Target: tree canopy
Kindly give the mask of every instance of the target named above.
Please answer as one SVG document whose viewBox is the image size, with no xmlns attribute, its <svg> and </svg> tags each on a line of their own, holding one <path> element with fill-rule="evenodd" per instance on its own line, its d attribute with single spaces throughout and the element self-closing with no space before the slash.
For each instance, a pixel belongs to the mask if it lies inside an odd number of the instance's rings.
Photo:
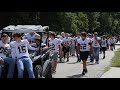
<svg viewBox="0 0 120 90">
<path fill-rule="evenodd" d="M 91 33 L 95 32 L 96 30 L 99 34 L 114 35 L 120 34 L 120 12 L 1 12 L 0 15 L 0 22 L 1 28 L 8 25 L 26 24 L 36 24 L 47 25 L 49 26 L 51 31 L 62 32 L 62 31 L 70 33 L 74 33 L 74 34 L 79 32 L 84 31 Z"/>
</svg>

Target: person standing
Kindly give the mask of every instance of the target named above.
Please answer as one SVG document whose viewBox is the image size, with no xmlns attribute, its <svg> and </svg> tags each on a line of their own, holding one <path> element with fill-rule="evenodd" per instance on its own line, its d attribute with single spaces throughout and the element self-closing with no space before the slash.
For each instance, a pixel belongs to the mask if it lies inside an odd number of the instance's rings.
<svg viewBox="0 0 120 90">
<path fill-rule="evenodd" d="M 107 46 L 108 42 L 106 38 L 105 39 L 105 35 L 104 34 L 101 41 L 101 45 L 103 54 L 103 59 L 105 59 L 105 51 L 107 50 Z"/>
<path fill-rule="evenodd" d="M 82 32 L 81 34 L 81 38 L 78 42 L 78 47 L 80 51 L 81 60 L 83 61 L 83 69 L 82 74 L 85 75 L 88 71 L 87 72 L 87 67 L 86 63 L 89 53 L 90 49 L 92 52 L 93 47 L 92 49 L 92 44 L 88 38 L 86 38 L 86 34 L 87 36 L 86 32 Z"/>
<path fill-rule="evenodd" d="M 93 51 L 93 58 L 94 58 L 92 62 L 94 61 L 95 58 L 96 60 L 96 62 L 94 63 L 99 64 L 99 57 L 100 45 L 100 38 L 98 37 L 98 33 L 96 32 L 95 31 L 94 36 L 92 39 Z"/>
<path fill-rule="evenodd" d="M 58 54 L 62 53 L 60 51 L 60 40 L 56 38 L 56 34 L 55 33 L 51 33 L 50 35 L 51 41 L 49 45 L 53 47 L 54 47 L 54 53 L 53 57 L 54 63 L 54 74 L 56 71 L 57 64 L 58 58 Z"/>
<path fill-rule="evenodd" d="M 69 60 L 69 54 L 70 48 L 71 40 L 68 33 L 66 33 L 65 36 L 65 38 L 63 38 L 63 43 L 62 41 L 64 55 L 64 60 L 67 54 L 67 63 Z"/>
<path fill-rule="evenodd" d="M 5 66 L 4 65 L 4 64 L 8 64 L 9 66 L 8 71 L 7 78 L 13 78 L 14 73 L 15 63 L 16 62 L 15 59 L 8 57 L 10 54 L 10 50 L 11 48 L 9 43 L 8 45 L 8 35 L 6 34 L 4 34 L 0 37 L 2 37 L 0 43 L 0 65 L 1 65 Z M 0 76 L 1 78 L 2 71 L 2 67 L 0 66 Z M 7 57 L 7 55 L 8 55 L 8 56 Z"/>
<path fill-rule="evenodd" d="M 30 58 L 28 51 L 28 49 L 35 51 L 38 51 L 40 49 L 38 48 L 31 47 L 27 39 L 22 39 L 24 40 L 21 39 L 22 35 L 19 33 L 15 33 L 13 36 L 13 37 L 15 41 L 11 42 L 11 48 L 12 46 L 11 53 L 13 58 L 16 59 L 17 59 L 17 63 L 18 73 L 18 78 L 23 78 L 23 74 L 24 68 L 25 66 L 28 72 L 29 78 L 35 78 L 33 70 L 32 60 Z"/>
</svg>

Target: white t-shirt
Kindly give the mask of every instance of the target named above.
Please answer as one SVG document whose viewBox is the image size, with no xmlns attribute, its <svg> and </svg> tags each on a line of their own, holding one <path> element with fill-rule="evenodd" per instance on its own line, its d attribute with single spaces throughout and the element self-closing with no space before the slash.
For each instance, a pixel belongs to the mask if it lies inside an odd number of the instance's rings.
<svg viewBox="0 0 120 90">
<path fill-rule="evenodd" d="M 114 43 L 115 44 L 117 40 L 115 37 L 113 37 Z"/>
<path fill-rule="evenodd" d="M 64 37 L 60 36 L 60 38 L 62 41 Z"/>
<path fill-rule="evenodd" d="M 14 41 L 10 43 L 11 47 L 11 50 L 12 58 L 17 58 L 15 57 L 20 58 L 24 56 L 25 56 L 29 57 L 28 49 L 33 50 L 38 50 L 35 48 L 30 46 L 30 45 L 27 39 L 23 39 L 25 40 L 21 40 L 21 42 L 17 43 L 18 42 Z"/>
<path fill-rule="evenodd" d="M 114 44 L 114 40 L 110 38 L 109 41 L 109 45 Z"/>
<path fill-rule="evenodd" d="M 5 51 L 6 53 L 9 48 L 10 50 L 10 44 L 6 44 L 8 43 L 4 44 L 1 40 L 0 42 L 0 57 L 5 58 L 6 56 L 4 53 Z"/>
<path fill-rule="evenodd" d="M 63 38 L 63 42 L 65 46 L 70 46 L 71 42 L 71 38 L 69 37 L 67 38 Z"/>
<path fill-rule="evenodd" d="M 30 40 L 31 43 L 34 43 L 34 39 L 36 35 L 39 35 L 36 33 L 31 36 L 30 32 L 29 34 L 28 32 L 25 36 L 25 39 Z"/>
<path fill-rule="evenodd" d="M 76 47 L 77 46 L 79 41 L 81 38 L 80 37 L 76 37 L 75 39 L 76 43 Z"/>
<path fill-rule="evenodd" d="M 103 40 L 102 38 L 101 43 L 102 48 L 103 47 L 107 47 L 107 39 L 105 39 Z"/>
<path fill-rule="evenodd" d="M 93 42 L 92 45 L 94 47 L 100 47 L 99 41 L 98 43 L 97 41 L 93 36 L 92 41 Z M 99 39 L 101 38 L 97 37 L 98 40 L 101 40 Z"/>
<path fill-rule="evenodd" d="M 84 41 L 81 39 L 78 40 L 78 42 L 80 45 L 80 51 L 90 51 L 90 44 L 89 46 L 90 41 L 87 37 Z"/>
<path fill-rule="evenodd" d="M 59 50 L 60 40 L 56 38 L 52 40 L 51 38 L 51 40 L 49 44 L 49 45 L 54 47 L 54 52 L 58 52 Z"/>
<path fill-rule="evenodd" d="M 75 38 L 71 38 L 71 45 L 75 45 L 75 41 L 76 39 Z"/>
<path fill-rule="evenodd" d="M 43 38 L 42 41 L 45 45 L 46 43 L 46 39 L 48 38 Z"/>
</svg>

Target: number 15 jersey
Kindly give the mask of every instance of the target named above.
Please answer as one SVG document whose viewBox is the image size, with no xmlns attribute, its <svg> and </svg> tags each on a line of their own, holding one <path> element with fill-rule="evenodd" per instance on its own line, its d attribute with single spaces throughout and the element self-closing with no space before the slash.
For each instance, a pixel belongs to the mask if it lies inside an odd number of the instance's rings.
<svg viewBox="0 0 120 90">
<path fill-rule="evenodd" d="M 21 42 L 17 43 L 18 42 L 14 41 L 10 43 L 11 47 L 11 51 L 13 51 L 11 53 L 13 58 L 18 57 L 16 58 L 20 58 L 24 56 L 30 57 L 29 56 L 28 49 L 33 50 L 38 50 L 35 48 L 30 46 L 30 45 L 28 41 L 29 40 L 24 39 L 26 40 L 21 40 Z"/>
<path fill-rule="evenodd" d="M 87 37 L 85 40 L 80 39 L 79 38 L 78 43 L 80 46 L 80 51 L 84 52 L 85 51 L 90 51 L 90 47 L 89 43 L 90 45 L 90 41 Z"/>
</svg>

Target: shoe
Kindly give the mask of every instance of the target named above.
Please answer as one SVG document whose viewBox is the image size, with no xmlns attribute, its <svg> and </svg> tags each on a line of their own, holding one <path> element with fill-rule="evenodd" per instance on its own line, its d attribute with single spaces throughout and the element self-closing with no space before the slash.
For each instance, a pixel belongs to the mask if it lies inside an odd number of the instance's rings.
<svg viewBox="0 0 120 90">
<path fill-rule="evenodd" d="M 77 62 L 81 62 L 82 61 L 78 59 Z"/>
<path fill-rule="evenodd" d="M 66 62 L 69 62 L 69 58 L 68 57 Z"/>
<path fill-rule="evenodd" d="M 84 71 L 86 74 L 88 72 L 86 68 Z"/>
<path fill-rule="evenodd" d="M 84 75 L 88 72 L 87 69 L 83 69 L 82 75 Z"/>
<path fill-rule="evenodd" d="M 102 58 L 105 59 L 105 56 Z"/>
<path fill-rule="evenodd" d="M 66 62 L 69 62 L 69 60 L 68 58 Z"/>
<path fill-rule="evenodd" d="M 94 62 L 97 64 L 99 64 L 99 61 Z"/>
<path fill-rule="evenodd" d="M 91 63 L 94 61 L 90 60 Z"/>
</svg>

